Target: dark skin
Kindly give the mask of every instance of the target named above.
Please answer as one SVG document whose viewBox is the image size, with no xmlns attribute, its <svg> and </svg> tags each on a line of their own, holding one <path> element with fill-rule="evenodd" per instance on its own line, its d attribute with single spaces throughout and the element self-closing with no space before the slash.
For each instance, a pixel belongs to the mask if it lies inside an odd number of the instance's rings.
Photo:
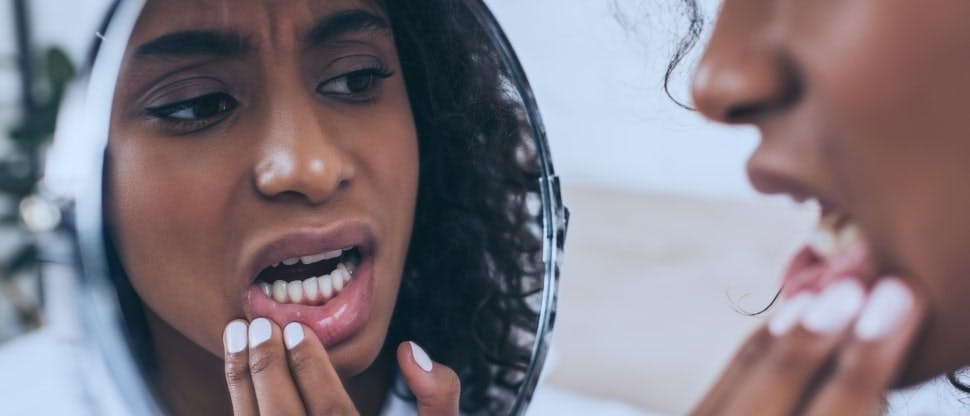
<svg viewBox="0 0 970 416">
<path fill-rule="evenodd" d="M 693 96 L 697 109 L 710 119 L 729 124 L 753 125 L 763 138 L 747 165 L 751 181 L 761 192 L 788 194 L 797 200 L 820 199 L 858 224 L 872 251 L 872 275 L 859 277 L 870 286 L 898 275 L 916 300 L 903 323 L 889 337 L 863 342 L 849 330 L 823 335 L 799 329 L 777 338 L 762 330 L 751 338 L 698 409 L 698 414 L 715 413 L 717 408 L 751 412 L 755 403 L 776 405 L 757 414 L 815 413 L 822 414 L 861 414 L 879 409 L 886 388 L 913 384 L 970 363 L 970 334 L 966 330 L 966 299 L 970 298 L 970 258 L 965 254 L 970 237 L 970 196 L 964 183 L 970 175 L 970 117 L 966 116 L 970 59 L 964 44 L 970 37 L 970 3 L 942 0 L 924 2 L 855 0 L 832 2 L 784 0 L 726 0 L 693 82 Z M 788 365 L 771 365 L 770 357 L 788 357 L 775 362 Z M 849 388 L 845 380 L 852 380 L 863 388 Z"/>
<path fill-rule="evenodd" d="M 388 20 L 376 1 L 148 1 L 130 39 L 116 89 L 108 149 L 106 216 L 127 275 L 144 303 L 159 368 L 154 382 L 170 412 L 177 414 L 297 414 L 327 409 L 348 414 L 377 414 L 397 368 L 418 399 L 420 414 L 458 414 L 458 379 L 451 369 L 436 363 L 428 370 L 418 365 L 408 344 L 386 349 L 384 343 L 396 299 L 413 220 L 418 175 L 417 136 Z M 268 340 L 233 352 L 227 348 L 229 322 L 238 320 L 245 328 L 259 317 L 250 303 L 254 279 L 251 257 L 276 236 L 296 232 L 313 233 L 346 222 L 368 230 L 375 241 L 367 318 L 348 335 L 325 346 L 310 321 L 296 326 L 307 336 L 295 346 L 285 346 L 281 329 L 292 322 L 271 320 Z"/>
</svg>

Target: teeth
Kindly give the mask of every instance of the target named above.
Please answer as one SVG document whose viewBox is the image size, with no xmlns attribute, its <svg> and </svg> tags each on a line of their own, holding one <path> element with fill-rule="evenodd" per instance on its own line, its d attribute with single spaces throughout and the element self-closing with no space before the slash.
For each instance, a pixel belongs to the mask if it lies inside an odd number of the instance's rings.
<svg viewBox="0 0 970 416">
<path fill-rule="evenodd" d="M 333 276 L 334 284 L 334 288 L 338 291 L 342 290 L 345 285 L 348 281 L 350 276 L 345 266 L 341 262 L 337 267 L 330 275 Z"/>
<path fill-rule="evenodd" d="M 321 294 L 321 297 L 325 300 L 329 300 L 333 296 L 334 292 L 334 288 L 332 282 L 332 277 L 329 275 L 318 277 L 318 283 Z"/>
<path fill-rule="evenodd" d="M 318 281 L 318 277 L 312 277 L 303 281 L 302 282 L 303 290 L 303 294 L 306 300 L 312 303 L 317 303 L 320 299 L 320 294 Z"/>
<path fill-rule="evenodd" d="M 326 302 L 338 294 L 347 287 L 348 282 L 352 279 L 352 275 L 345 264 L 339 263 L 333 272 L 327 275 L 309 278 L 301 281 L 288 282 L 280 280 L 275 281 L 271 284 L 260 282 L 260 289 L 278 303 L 284 303 L 316 305 Z"/>
<path fill-rule="evenodd" d="M 273 283 L 272 292 L 273 298 L 276 302 L 280 303 L 284 302 L 288 299 L 287 286 L 286 281 L 278 280 Z"/>
<path fill-rule="evenodd" d="M 289 295 L 289 301 L 293 303 L 298 303 L 302 302 L 303 298 L 303 286 L 302 281 L 293 281 L 288 283 L 287 284 L 287 291 Z"/>
<path fill-rule="evenodd" d="M 335 250 L 333 251 L 325 252 L 313 255 L 305 256 L 300 258 L 303 264 L 310 264 L 325 260 L 336 258 L 342 254 L 343 250 Z"/>
<path fill-rule="evenodd" d="M 809 246 L 816 254 L 825 259 L 830 259 L 835 257 L 844 252 L 849 246 L 853 244 L 861 237 L 857 226 L 851 220 L 839 215 L 829 215 L 822 219 L 810 237 L 808 243 Z"/>
<path fill-rule="evenodd" d="M 285 265 L 289 266 L 294 265 L 300 262 L 300 258 L 296 257 L 292 258 L 290 258 L 282 261 L 282 264 Z"/>
</svg>

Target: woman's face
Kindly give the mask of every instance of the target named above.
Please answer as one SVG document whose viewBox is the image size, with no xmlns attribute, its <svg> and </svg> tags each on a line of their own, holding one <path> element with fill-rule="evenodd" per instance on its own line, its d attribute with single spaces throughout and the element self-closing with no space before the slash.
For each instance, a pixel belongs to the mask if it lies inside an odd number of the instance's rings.
<svg viewBox="0 0 970 416">
<path fill-rule="evenodd" d="M 966 46 L 970 36 L 970 2 L 939 0 L 916 2 L 908 0 L 850 0 L 834 2 L 790 0 L 726 0 L 707 50 L 694 76 L 693 95 L 697 108 L 711 119 L 733 124 L 754 124 L 763 136 L 748 165 L 750 179 L 759 190 L 770 193 L 787 193 L 798 199 L 819 199 L 826 211 L 838 212 L 858 225 L 871 250 L 870 260 L 878 276 L 893 272 L 907 278 L 928 297 L 931 307 L 924 338 L 920 341 L 903 382 L 908 383 L 965 365 L 970 347 L 970 331 L 966 331 L 967 301 L 970 297 L 970 191 L 967 187 L 970 171 L 970 50 Z"/>
<path fill-rule="evenodd" d="M 128 45 L 114 101 L 108 155 L 106 214 L 126 273 L 151 314 L 192 342 L 221 358 L 223 329 L 231 319 L 267 317 L 281 326 L 296 320 L 305 324 L 323 341 L 338 372 L 346 378 L 365 370 L 380 352 L 395 303 L 413 220 L 418 170 L 416 132 L 388 18 L 374 0 L 297 0 L 281 2 L 226 0 L 148 0 Z"/>
</svg>

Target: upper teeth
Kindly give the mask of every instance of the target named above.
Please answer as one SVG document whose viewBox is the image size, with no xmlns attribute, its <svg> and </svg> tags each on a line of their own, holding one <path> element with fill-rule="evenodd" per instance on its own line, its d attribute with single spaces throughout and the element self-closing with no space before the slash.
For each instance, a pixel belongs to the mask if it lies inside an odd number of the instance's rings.
<svg viewBox="0 0 970 416">
<path fill-rule="evenodd" d="M 281 264 L 291 266 L 298 263 L 307 264 L 311 264 L 335 258 L 340 257 L 344 251 L 350 250 L 350 248 L 343 249 L 318 253 L 316 254 L 290 258 L 284 260 L 278 263 L 274 264 L 274 268 Z"/>
<path fill-rule="evenodd" d="M 298 303 L 312 305 L 316 305 L 327 301 L 341 292 L 352 278 L 352 274 L 343 263 L 339 263 L 331 273 L 326 275 L 313 277 L 300 281 L 287 282 L 282 280 L 277 280 L 272 283 L 260 282 L 260 287 L 264 294 L 279 303 Z"/>
<path fill-rule="evenodd" d="M 823 218 L 819 223 L 809 239 L 808 245 L 816 254 L 824 259 L 830 259 L 840 254 L 861 237 L 857 225 L 844 217 L 837 214 L 830 214 Z"/>
</svg>

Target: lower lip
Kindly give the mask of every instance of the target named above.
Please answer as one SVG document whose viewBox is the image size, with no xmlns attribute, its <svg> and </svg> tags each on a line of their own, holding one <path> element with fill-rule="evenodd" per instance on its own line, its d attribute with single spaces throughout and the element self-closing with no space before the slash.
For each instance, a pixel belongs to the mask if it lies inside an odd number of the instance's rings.
<svg viewBox="0 0 970 416">
<path fill-rule="evenodd" d="M 369 320 L 373 305 L 373 259 L 368 259 L 356 268 L 349 283 L 338 295 L 322 305 L 314 306 L 295 304 L 281 304 L 266 296 L 257 283 L 251 285 L 247 292 L 247 302 L 245 308 L 245 315 L 249 321 L 259 317 L 264 317 L 273 321 L 281 328 L 292 322 L 300 322 L 311 329 L 325 347 L 331 347 L 351 338 L 362 330 Z"/>
<path fill-rule="evenodd" d="M 801 292 L 818 292 L 835 281 L 846 278 L 858 279 L 862 284 L 869 284 L 876 276 L 869 246 L 864 242 L 859 242 L 854 251 L 839 258 L 828 260 L 820 258 L 807 246 L 800 249 L 792 258 L 783 277 L 782 297 L 788 299 Z"/>
</svg>

